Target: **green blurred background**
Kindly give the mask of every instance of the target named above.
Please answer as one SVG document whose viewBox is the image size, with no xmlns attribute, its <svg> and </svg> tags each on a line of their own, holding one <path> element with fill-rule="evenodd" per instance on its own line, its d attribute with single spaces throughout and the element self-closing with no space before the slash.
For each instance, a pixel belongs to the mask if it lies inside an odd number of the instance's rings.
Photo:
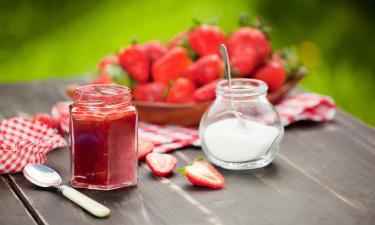
<svg viewBox="0 0 375 225">
<path fill-rule="evenodd" d="M 23 0 L 0 0 L 0 83 L 10 83 L 57 78 L 70 78 L 95 73 L 96 64 L 102 56 L 116 51 L 120 47 L 129 43 L 135 36 L 141 41 L 156 39 L 167 41 L 176 33 L 189 27 L 193 18 L 203 21 L 218 19 L 218 23 L 227 33 L 237 27 L 237 18 L 240 12 L 246 12 L 252 17 L 259 17 L 273 27 L 272 42 L 274 48 L 293 45 L 297 46 L 303 61 L 308 65 L 310 72 L 301 85 L 309 90 L 333 96 L 341 108 L 370 124 L 375 126 L 375 92 L 373 88 L 375 84 L 373 54 L 375 47 L 373 40 L 375 33 L 374 11 L 375 7 L 374 1 L 358 1 L 336 0 L 331 1 L 315 0 L 262 0 L 200 1 L 196 0 L 184 1 L 156 1 L 134 0 L 121 1 L 67 0 L 44 1 L 40 0 L 29 1 Z"/>
</svg>

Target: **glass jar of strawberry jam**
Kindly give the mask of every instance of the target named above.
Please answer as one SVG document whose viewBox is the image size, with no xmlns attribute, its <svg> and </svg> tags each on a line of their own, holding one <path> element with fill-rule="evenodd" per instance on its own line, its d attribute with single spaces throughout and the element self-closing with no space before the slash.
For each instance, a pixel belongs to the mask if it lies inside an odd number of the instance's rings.
<svg viewBox="0 0 375 225">
<path fill-rule="evenodd" d="M 79 188 L 83 188 L 107 190 L 114 189 L 137 184 L 138 179 L 137 138 L 137 112 L 131 100 L 131 93 L 129 88 L 112 85 L 88 85 L 77 88 L 75 91 L 73 104 L 70 107 L 70 122 L 71 164 L 71 180 L 72 186 Z"/>
</svg>

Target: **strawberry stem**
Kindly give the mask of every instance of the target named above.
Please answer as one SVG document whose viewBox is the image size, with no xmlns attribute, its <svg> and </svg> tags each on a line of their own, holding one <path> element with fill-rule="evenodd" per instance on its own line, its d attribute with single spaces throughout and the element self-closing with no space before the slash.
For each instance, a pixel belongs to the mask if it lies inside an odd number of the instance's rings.
<svg viewBox="0 0 375 225">
<path fill-rule="evenodd" d="M 205 158 L 203 156 L 199 156 L 195 158 L 194 161 L 194 162 L 201 161 L 205 161 Z"/>
<path fill-rule="evenodd" d="M 178 170 L 181 174 L 181 176 L 184 176 L 186 172 L 186 167 L 182 167 L 184 168 L 178 168 Z"/>
<path fill-rule="evenodd" d="M 197 60 L 199 56 L 198 55 L 191 47 L 187 38 L 186 38 L 182 41 L 181 46 L 186 49 L 190 59 L 193 61 L 196 61 Z"/>
<path fill-rule="evenodd" d="M 202 25 L 201 21 L 197 20 L 199 19 L 193 18 L 192 17 L 192 21 L 193 23 L 191 27 L 191 30 L 193 30 L 193 29 Z"/>
<path fill-rule="evenodd" d="M 288 79 L 298 74 L 298 73 L 303 66 L 300 60 L 298 55 L 297 50 L 294 46 L 290 47 L 286 47 L 281 50 L 280 54 L 282 59 L 282 63 L 283 67 L 287 74 L 288 78 Z"/>
<path fill-rule="evenodd" d="M 139 42 L 138 38 L 134 36 L 131 41 L 131 45 L 135 45 L 139 43 Z"/>
<path fill-rule="evenodd" d="M 271 27 L 267 26 L 264 22 L 257 18 L 254 19 L 254 21 L 250 21 L 250 19 L 247 13 L 245 12 L 241 12 L 239 16 L 238 23 L 240 27 L 252 27 L 256 28 L 260 30 L 265 34 L 268 39 L 270 38 L 270 34 L 272 30 Z"/>
<path fill-rule="evenodd" d="M 240 27 L 251 26 L 248 14 L 245 12 L 241 12 L 238 19 L 238 23 Z"/>
</svg>

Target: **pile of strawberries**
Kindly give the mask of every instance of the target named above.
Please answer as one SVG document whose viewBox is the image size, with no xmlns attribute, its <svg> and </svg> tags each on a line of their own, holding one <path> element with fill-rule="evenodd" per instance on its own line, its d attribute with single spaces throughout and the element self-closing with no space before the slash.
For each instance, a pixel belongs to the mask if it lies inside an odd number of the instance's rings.
<svg viewBox="0 0 375 225">
<path fill-rule="evenodd" d="M 173 37 L 167 45 L 160 41 L 152 41 L 142 44 L 134 43 L 120 50 L 117 55 L 106 56 L 99 62 L 99 77 L 92 83 L 101 84 L 114 83 L 131 87 L 134 98 L 139 101 L 178 103 L 204 102 L 215 99 L 215 86 L 224 74 L 224 70 L 219 48 L 220 44 L 225 43 L 228 50 L 233 77 L 250 77 L 262 80 L 268 84 L 269 92 L 273 92 L 279 89 L 285 82 L 289 71 L 286 67 L 285 58 L 280 52 L 272 53 L 270 41 L 261 29 L 247 26 L 239 28 L 227 36 L 217 25 L 199 24 L 187 31 L 182 32 Z"/>
</svg>

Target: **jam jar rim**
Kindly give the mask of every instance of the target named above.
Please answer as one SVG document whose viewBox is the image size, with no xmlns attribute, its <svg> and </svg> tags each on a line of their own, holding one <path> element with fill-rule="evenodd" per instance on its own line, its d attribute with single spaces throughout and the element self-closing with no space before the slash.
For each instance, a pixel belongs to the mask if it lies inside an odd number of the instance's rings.
<svg viewBox="0 0 375 225">
<path fill-rule="evenodd" d="M 245 78 L 235 78 L 231 79 L 231 88 L 229 88 L 228 84 L 228 80 L 223 80 L 218 83 L 216 87 L 216 94 L 221 96 L 232 97 L 252 97 L 266 94 L 268 89 L 268 87 L 266 83 L 262 81 L 257 79 Z"/>
<path fill-rule="evenodd" d="M 112 84 L 87 84 L 89 85 L 80 86 L 74 90 L 73 100 L 73 104 L 81 107 L 104 108 L 108 108 L 119 107 L 125 105 L 130 105 L 132 98 L 132 96 L 130 88 L 123 86 Z M 96 93 L 89 92 L 89 89 L 94 87 L 99 88 L 106 88 L 113 93 L 107 92 L 110 95 L 105 96 L 103 91 L 101 96 Z M 110 98 L 117 100 L 112 102 L 110 105 L 107 101 L 103 101 L 106 97 Z M 83 91 L 87 89 L 88 92 Z M 86 97 L 86 99 L 84 98 L 81 97 Z"/>
</svg>

